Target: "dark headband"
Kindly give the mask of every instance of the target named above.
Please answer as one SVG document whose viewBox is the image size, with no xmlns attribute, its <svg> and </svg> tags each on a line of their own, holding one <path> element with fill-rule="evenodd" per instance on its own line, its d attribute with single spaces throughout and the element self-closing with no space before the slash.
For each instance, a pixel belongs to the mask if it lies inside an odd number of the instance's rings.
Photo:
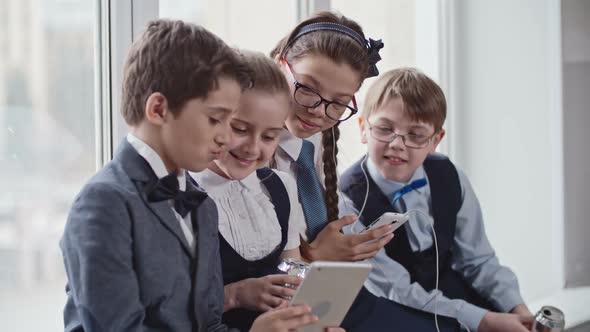
<svg viewBox="0 0 590 332">
<path fill-rule="evenodd" d="M 367 73 L 367 77 L 377 76 L 379 72 L 376 66 L 376 63 L 381 60 L 381 56 L 379 55 L 379 51 L 384 45 L 382 41 L 369 38 L 369 40 L 365 40 L 362 36 L 352 29 L 346 26 L 337 23 L 327 22 L 320 22 L 316 23 L 313 23 L 303 26 L 299 31 L 296 36 L 292 38 L 285 49 L 286 49 L 300 37 L 304 35 L 315 31 L 326 30 L 339 32 L 347 35 L 359 43 L 363 48 L 367 49 L 369 65 Z"/>
</svg>

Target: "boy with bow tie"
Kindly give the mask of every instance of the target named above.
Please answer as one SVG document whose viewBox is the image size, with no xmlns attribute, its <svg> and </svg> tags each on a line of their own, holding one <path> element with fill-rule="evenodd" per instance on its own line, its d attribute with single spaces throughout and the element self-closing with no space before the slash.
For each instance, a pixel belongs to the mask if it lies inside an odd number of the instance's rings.
<svg viewBox="0 0 590 332">
<path fill-rule="evenodd" d="M 214 203 L 186 174 L 186 170 L 201 171 L 224 150 L 230 134 L 229 117 L 237 107 L 243 89 L 251 85 L 250 71 L 237 54 L 218 38 L 201 27 L 179 21 L 158 20 L 151 23 L 143 34 L 132 46 L 125 63 L 121 112 L 130 128 L 130 132 L 111 161 L 84 186 L 72 206 L 61 243 L 68 278 L 67 291 L 68 298 L 64 312 L 65 331 L 227 331 L 227 327 L 221 324 L 223 308 L 223 285 L 219 252 L 217 215 Z M 271 331 L 277 320 L 293 328 L 314 319 L 306 307 L 291 307 L 263 316 L 254 324 L 253 331 Z"/>
</svg>

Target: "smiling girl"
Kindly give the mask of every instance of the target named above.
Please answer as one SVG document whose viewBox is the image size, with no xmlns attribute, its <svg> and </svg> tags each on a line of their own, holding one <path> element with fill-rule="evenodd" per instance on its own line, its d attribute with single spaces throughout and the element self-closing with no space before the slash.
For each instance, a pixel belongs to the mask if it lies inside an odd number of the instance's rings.
<svg viewBox="0 0 590 332">
<path fill-rule="evenodd" d="M 272 157 L 278 145 L 282 129 L 289 112 L 289 87 L 278 66 L 262 54 L 242 51 L 244 58 L 255 74 L 253 86 L 242 94 L 237 112 L 232 117 L 230 123 L 233 134 L 226 153 L 210 164 L 206 171 L 191 174 L 213 199 L 217 206 L 219 217 L 220 247 L 224 280 L 225 302 L 223 320 L 228 326 L 247 331 L 256 317 L 261 313 L 285 304 L 285 298 L 294 295 L 294 289 L 283 286 L 287 284 L 299 285 L 300 278 L 279 273 L 277 268 L 282 258 L 300 258 L 299 245 L 299 234 L 305 230 L 305 220 L 298 199 L 296 183 L 288 174 L 264 167 Z"/>
</svg>

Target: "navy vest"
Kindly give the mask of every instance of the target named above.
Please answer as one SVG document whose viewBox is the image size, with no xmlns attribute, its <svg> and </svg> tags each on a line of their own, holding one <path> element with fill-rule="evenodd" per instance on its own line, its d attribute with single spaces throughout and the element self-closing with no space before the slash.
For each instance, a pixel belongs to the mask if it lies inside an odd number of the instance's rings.
<svg viewBox="0 0 590 332">
<path fill-rule="evenodd" d="M 280 177 L 269 168 L 257 169 L 257 175 L 270 194 L 271 200 L 274 206 L 281 229 L 281 242 L 278 247 L 264 258 L 254 261 L 249 261 L 239 255 L 223 237 L 220 233 L 220 249 L 224 283 L 225 285 L 249 278 L 257 278 L 272 274 L 279 274 L 278 265 L 280 262 L 280 256 L 287 242 L 290 210 L 290 205 L 288 193 Z M 239 329 L 243 331 L 248 331 L 256 317 L 262 313 L 258 312 L 239 308 L 224 313 L 222 319 L 224 323 L 230 327 Z"/>
<path fill-rule="evenodd" d="M 437 154 L 428 157 L 424 162 L 424 168 L 428 178 L 431 194 L 432 211 L 439 250 L 439 288 L 446 297 L 453 299 L 462 299 L 485 308 L 492 309 L 491 305 L 480 297 L 465 281 L 462 276 L 451 268 L 451 262 L 457 218 L 457 214 L 462 204 L 462 196 L 459 176 L 456 169 L 449 159 L 444 156 Z M 429 291 L 435 288 L 436 274 L 436 256 L 434 246 L 422 252 L 413 252 L 410 245 L 407 234 L 407 224 L 395 231 L 395 237 L 384 247 L 388 256 L 405 267 L 409 273 L 412 282 L 417 282 L 425 289 Z M 360 209 L 364 201 L 367 187 L 367 182 L 361 168 L 362 158 L 349 168 L 340 178 L 340 188 L 352 201 L 356 208 Z M 386 212 L 398 212 L 369 175 L 365 164 L 362 164 L 368 177 L 369 192 L 365 209 L 359 220 L 366 226 Z"/>
</svg>

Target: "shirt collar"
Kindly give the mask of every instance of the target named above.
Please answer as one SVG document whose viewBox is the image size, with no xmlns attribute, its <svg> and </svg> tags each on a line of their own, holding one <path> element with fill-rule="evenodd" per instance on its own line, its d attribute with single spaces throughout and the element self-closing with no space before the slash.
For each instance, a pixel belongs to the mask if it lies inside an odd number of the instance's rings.
<svg viewBox="0 0 590 332">
<path fill-rule="evenodd" d="M 293 135 L 284 127 L 280 136 L 279 146 L 293 161 L 297 160 L 301 151 L 303 143 L 303 139 L 297 137 Z"/>
<path fill-rule="evenodd" d="M 370 176 L 381 190 L 387 197 L 391 197 L 404 186 L 418 179 L 427 177 L 422 164 L 417 168 L 413 175 L 407 183 L 399 182 L 395 181 L 385 178 L 377 168 L 370 158 L 367 155 L 367 159 L 366 163 L 369 176 Z M 420 194 L 423 194 L 427 186 L 422 187 L 414 190 Z"/>
<path fill-rule="evenodd" d="M 253 172 L 253 173 L 249 175 L 245 178 L 241 180 L 240 181 L 241 184 L 248 189 L 252 191 L 259 191 L 260 185 L 260 180 L 258 177 L 256 172 Z"/>
<path fill-rule="evenodd" d="M 242 180 L 235 180 L 229 179 L 218 174 L 209 169 L 206 169 L 200 172 L 189 172 L 190 175 L 210 194 L 214 196 L 220 195 L 222 193 L 227 191 L 231 183 L 237 183 L 247 189 L 255 192 L 260 190 L 259 180 L 255 171 Z"/>
<path fill-rule="evenodd" d="M 133 146 L 140 156 L 142 156 L 148 163 L 158 178 L 159 179 L 169 174 L 161 158 L 156 151 L 152 148 L 146 143 L 137 137 L 130 133 L 127 133 L 127 141 Z M 186 179 L 185 172 L 181 171 L 178 175 L 179 190 L 184 191 L 186 188 Z"/>
</svg>

